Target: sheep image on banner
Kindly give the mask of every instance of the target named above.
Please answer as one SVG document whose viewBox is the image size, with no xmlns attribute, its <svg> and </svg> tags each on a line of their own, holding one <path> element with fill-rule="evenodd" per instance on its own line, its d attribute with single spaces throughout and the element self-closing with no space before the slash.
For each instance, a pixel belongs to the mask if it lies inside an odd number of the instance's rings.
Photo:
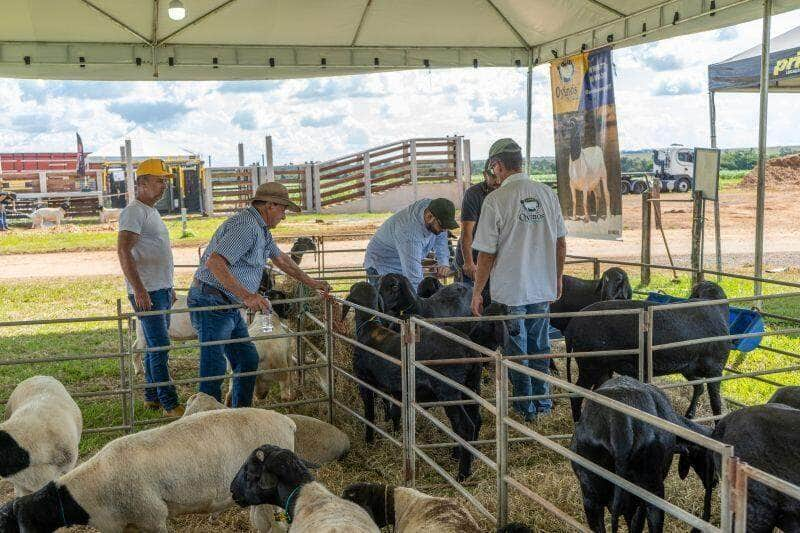
<svg viewBox="0 0 800 533">
<path fill-rule="evenodd" d="M 553 103 L 555 150 L 559 201 L 570 236 L 603 239 L 620 239 L 622 230 L 622 212 L 620 161 L 613 83 L 613 67 L 610 47 L 567 57 L 551 63 L 551 79 Z"/>
</svg>

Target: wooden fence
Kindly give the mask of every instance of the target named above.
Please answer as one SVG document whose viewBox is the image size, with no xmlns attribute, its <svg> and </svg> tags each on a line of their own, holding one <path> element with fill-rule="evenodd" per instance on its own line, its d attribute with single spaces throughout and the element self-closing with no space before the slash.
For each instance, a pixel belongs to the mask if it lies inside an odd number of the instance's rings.
<svg viewBox="0 0 800 533">
<path fill-rule="evenodd" d="M 56 207 L 66 203 L 68 216 L 84 216 L 97 214 L 103 195 L 103 185 L 102 170 L 88 170 L 83 178 L 74 171 L 60 170 L 34 170 L 32 171 L 20 171 L 0 172 L 0 189 L 15 192 L 17 200 L 12 206 L 8 216 L 23 216 L 42 206 Z"/>
<path fill-rule="evenodd" d="M 405 185 L 411 185 L 416 199 L 418 184 L 433 182 L 458 182 L 461 187 L 470 181 L 469 141 L 460 136 L 438 138 L 422 138 L 403 140 L 326 161 L 287 166 L 253 166 L 206 168 L 206 203 L 208 214 L 229 214 L 244 208 L 258 185 L 267 181 L 277 181 L 287 186 L 291 198 L 306 212 L 320 212 L 322 208 L 351 201 L 366 199 L 366 211 L 371 211 L 371 200 L 374 195 Z"/>
</svg>

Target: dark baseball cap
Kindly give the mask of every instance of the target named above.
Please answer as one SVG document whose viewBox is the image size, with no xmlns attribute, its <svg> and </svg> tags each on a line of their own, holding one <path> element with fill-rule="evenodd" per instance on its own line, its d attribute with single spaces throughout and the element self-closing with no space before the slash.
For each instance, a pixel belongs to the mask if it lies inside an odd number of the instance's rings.
<svg viewBox="0 0 800 533">
<path fill-rule="evenodd" d="M 459 227 L 458 223 L 455 219 L 455 207 L 452 201 L 445 198 L 436 198 L 431 201 L 428 207 L 428 209 L 437 219 L 445 229 L 455 229 Z"/>
<path fill-rule="evenodd" d="M 489 159 L 497 156 L 502 153 L 506 153 L 521 152 L 521 148 L 513 139 L 509 138 L 502 138 L 493 143 L 489 151 Z"/>
</svg>

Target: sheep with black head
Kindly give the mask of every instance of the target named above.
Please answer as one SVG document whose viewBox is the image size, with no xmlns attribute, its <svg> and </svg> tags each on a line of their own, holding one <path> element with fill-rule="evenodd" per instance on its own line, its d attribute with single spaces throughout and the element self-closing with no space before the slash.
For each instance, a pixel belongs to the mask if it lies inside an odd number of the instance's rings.
<svg viewBox="0 0 800 533">
<path fill-rule="evenodd" d="M 291 533 L 376 533 L 380 530 L 364 509 L 351 502 L 335 496 L 323 485 L 315 480 L 309 469 L 310 465 L 289 450 L 271 445 L 264 445 L 254 450 L 239 470 L 230 486 L 231 497 L 240 507 L 268 504 L 282 507 L 286 512 L 291 524 L 290 529 Z"/>
</svg>

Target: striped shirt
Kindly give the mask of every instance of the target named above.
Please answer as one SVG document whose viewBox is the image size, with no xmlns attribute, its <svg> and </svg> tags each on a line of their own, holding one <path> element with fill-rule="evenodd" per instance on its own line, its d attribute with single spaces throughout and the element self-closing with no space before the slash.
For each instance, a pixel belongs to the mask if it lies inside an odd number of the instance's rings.
<svg viewBox="0 0 800 533">
<path fill-rule="evenodd" d="M 263 270 L 268 259 L 277 257 L 282 253 L 276 244 L 264 220 L 254 207 L 250 207 L 226 220 L 215 232 L 200 261 L 200 265 L 194 277 L 198 280 L 221 290 L 234 302 L 239 301 L 234 295 L 227 291 L 206 266 L 207 260 L 215 252 L 227 260 L 232 275 L 251 293 L 256 292 L 260 285 Z"/>
<path fill-rule="evenodd" d="M 391 216 L 379 228 L 368 244 L 365 254 L 364 268 L 374 268 L 381 276 L 390 273 L 401 273 L 408 279 L 415 290 L 423 276 L 421 261 L 431 250 L 435 251 L 437 265 L 449 266 L 450 253 L 448 246 L 447 231 L 442 231 L 438 236 L 427 229 L 424 220 L 424 212 L 432 200 L 423 198 Z"/>
</svg>

